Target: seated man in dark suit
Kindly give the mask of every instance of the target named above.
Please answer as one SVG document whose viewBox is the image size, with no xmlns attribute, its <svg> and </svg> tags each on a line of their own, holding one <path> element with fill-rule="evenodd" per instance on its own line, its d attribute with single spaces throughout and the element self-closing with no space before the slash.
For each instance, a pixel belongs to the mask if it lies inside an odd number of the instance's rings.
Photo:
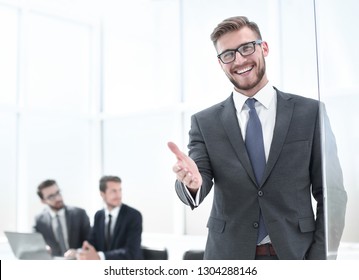
<svg viewBox="0 0 359 280">
<path fill-rule="evenodd" d="M 127 205 L 122 203 L 122 195 L 121 178 L 114 176 L 105 176 L 100 179 L 100 193 L 105 203 L 105 208 L 99 211 L 95 214 L 93 227 L 89 239 L 83 243 L 82 250 L 77 254 L 77 258 L 82 260 L 89 259 L 95 260 L 104 259 L 108 260 L 121 259 L 134 260 L 143 258 L 141 248 L 142 220 L 142 216 L 139 211 Z"/>
<path fill-rule="evenodd" d="M 41 213 L 36 216 L 35 221 L 34 230 L 42 234 L 53 256 L 65 256 L 69 258 L 74 257 L 74 249 L 80 248 L 84 240 L 86 240 L 90 231 L 90 224 L 89 219 L 84 209 L 65 205 L 59 188 L 55 180 L 46 180 L 37 187 L 37 193 L 43 203 L 47 206 Z"/>
</svg>

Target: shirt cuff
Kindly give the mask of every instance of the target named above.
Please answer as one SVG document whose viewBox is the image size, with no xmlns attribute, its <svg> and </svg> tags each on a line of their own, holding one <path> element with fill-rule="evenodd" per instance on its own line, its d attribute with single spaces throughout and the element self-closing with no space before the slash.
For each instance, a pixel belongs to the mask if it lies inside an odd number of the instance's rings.
<svg viewBox="0 0 359 280">
<path fill-rule="evenodd" d="M 101 251 L 99 251 L 97 252 L 101 260 L 106 260 L 104 253 Z"/>
<path fill-rule="evenodd" d="M 198 190 L 194 199 L 190 192 L 186 185 L 185 186 L 182 182 L 182 186 L 183 185 L 187 196 L 195 207 L 199 206 L 199 201 L 201 188 L 201 186 Z"/>
</svg>

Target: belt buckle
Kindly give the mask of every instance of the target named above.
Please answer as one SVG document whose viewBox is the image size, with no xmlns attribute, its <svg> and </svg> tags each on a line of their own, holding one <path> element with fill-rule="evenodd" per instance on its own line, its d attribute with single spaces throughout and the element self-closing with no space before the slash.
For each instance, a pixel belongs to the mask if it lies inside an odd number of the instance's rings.
<svg viewBox="0 0 359 280">
<path fill-rule="evenodd" d="M 271 251 L 271 247 L 273 246 L 269 243 L 265 243 L 267 244 L 264 244 L 265 248 L 266 248 L 267 256 L 272 256 Z"/>
<path fill-rule="evenodd" d="M 256 252 L 257 255 L 260 256 L 276 256 L 276 254 L 273 248 L 271 243 L 264 243 L 266 244 L 257 245 Z"/>
</svg>

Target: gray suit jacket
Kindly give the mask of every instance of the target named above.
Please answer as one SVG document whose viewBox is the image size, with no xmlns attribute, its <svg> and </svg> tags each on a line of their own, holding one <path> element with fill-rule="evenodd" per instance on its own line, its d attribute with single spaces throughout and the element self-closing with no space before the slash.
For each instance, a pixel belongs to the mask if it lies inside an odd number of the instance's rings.
<svg viewBox="0 0 359 280">
<path fill-rule="evenodd" d="M 214 199 L 208 223 L 208 236 L 204 259 L 254 259 L 258 226 L 259 212 L 261 208 L 271 240 L 279 259 L 326 259 L 325 246 L 321 146 L 319 101 L 281 92 L 277 90 L 277 112 L 273 138 L 263 180 L 260 185 L 257 185 L 239 126 L 232 96 L 222 102 L 192 116 L 189 146 L 189 155 L 196 163 L 203 178 L 200 196 L 200 203 L 211 190 L 214 180 Z M 176 193 L 185 204 L 195 207 L 190 200 L 181 183 L 176 181 Z M 311 193 L 317 202 L 316 217 L 313 211 Z"/>
<path fill-rule="evenodd" d="M 87 239 L 90 232 L 90 224 L 89 219 L 84 209 L 69 206 L 65 206 L 65 213 L 69 246 L 74 249 L 81 248 L 83 241 Z M 53 256 L 61 256 L 61 252 L 59 244 L 56 239 L 54 233 L 52 229 L 51 220 L 51 216 L 47 209 L 44 209 L 40 214 L 36 216 L 35 221 L 34 230 L 42 234 L 44 238 L 46 243 L 50 246 L 51 250 Z"/>
</svg>

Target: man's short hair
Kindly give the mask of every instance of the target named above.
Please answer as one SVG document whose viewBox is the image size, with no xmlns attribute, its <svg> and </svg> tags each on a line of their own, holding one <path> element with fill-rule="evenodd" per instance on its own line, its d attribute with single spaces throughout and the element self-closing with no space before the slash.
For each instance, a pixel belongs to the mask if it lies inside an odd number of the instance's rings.
<svg viewBox="0 0 359 280">
<path fill-rule="evenodd" d="M 50 187 L 54 185 L 57 185 L 57 182 L 56 181 L 51 179 L 48 179 L 40 183 L 38 187 L 37 188 L 37 195 L 41 198 L 39 199 L 44 199 L 42 192 L 43 189 Z"/>
<path fill-rule="evenodd" d="M 257 34 L 258 38 L 256 39 L 262 39 L 261 33 L 259 28 L 257 24 L 255 22 L 249 21 L 247 17 L 243 16 L 234 16 L 236 17 L 231 17 L 224 20 L 220 23 L 217 26 L 213 31 L 210 37 L 215 47 L 216 47 L 218 39 L 222 36 L 230 32 L 236 31 L 242 29 L 243 27 L 247 27 Z"/>
<path fill-rule="evenodd" d="M 107 186 L 107 182 L 115 182 L 120 183 L 122 182 L 120 178 L 117 176 L 110 176 L 106 175 L 108 176 L 104 176 L 100 179 L 99 186 L 99 190 L 104 193 L 106 190 Z"/>
</svg>

